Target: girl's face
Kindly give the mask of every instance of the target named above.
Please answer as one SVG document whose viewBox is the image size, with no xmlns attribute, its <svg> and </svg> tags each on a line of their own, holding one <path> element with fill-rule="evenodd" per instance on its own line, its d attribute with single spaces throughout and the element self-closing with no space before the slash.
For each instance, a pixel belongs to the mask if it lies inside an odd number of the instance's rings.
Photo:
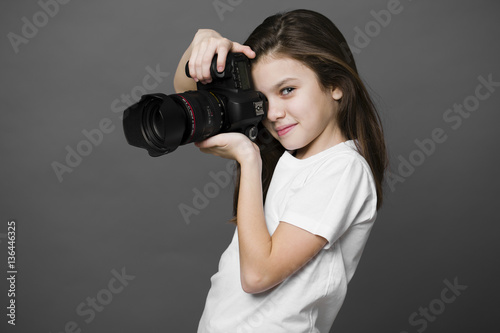
<svg viewBox="0 0 500 333">
<path fill-rule="evenodd" d="M 322 89 L 315 73 L 299 61 L 286 57 L 265 56 L 252 66 L 252 72 L 255 88 L 266 96 L 269 102 L 267 118 L 262 123 L 267 129 L 282 145 L 286 150 L 297 150 L 296 157 L 300 159 L 312 156 L 345 140 L 339 129 L 335 120 L 338 109 L 338 101 L 342 96 L 342 92 L 338 88 L 326 90 Z"/>
</svg>

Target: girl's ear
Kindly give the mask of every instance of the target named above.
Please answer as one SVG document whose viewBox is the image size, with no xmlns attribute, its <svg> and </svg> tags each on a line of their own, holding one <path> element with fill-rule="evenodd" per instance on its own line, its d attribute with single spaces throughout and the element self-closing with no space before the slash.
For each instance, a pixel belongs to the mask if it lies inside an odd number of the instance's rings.
<svg viewBox="0 0 500 333">
<path fill-rule="evenodd" d="M 343 94 L 339 87 L 337 87 L 332 90 L 332 96 L 334 100 L 338 101 L 342 98 Z"/>
</svg>

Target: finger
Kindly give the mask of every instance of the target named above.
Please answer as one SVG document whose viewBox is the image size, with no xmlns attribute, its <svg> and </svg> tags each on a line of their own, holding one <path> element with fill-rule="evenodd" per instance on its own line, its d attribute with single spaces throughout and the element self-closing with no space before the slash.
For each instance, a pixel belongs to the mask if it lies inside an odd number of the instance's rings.
<svg viewBox="0 0 500 333">
<path fill-rule="evenodd" d="M 206 139 L 202 141 L 196 142 L 195 141 L 195 145 L 199 148 L 205 148 L 222 147 L 227 145 L 227 140 L 225 139 L 225 135 L 221 134 L 220 134 L 213 136 Z"/>
<path fill-rule="evenodd" d="M 207 43 L 201 43 L 198 48 L 198 50 L 195 56 L 194 63 L 195 69 L 195 73 L 194 73 L 197 79 L 203 83 L 205 79 L 205 77 L 203 73 L 204 62 L 204 58 L 206 51 L 208 47 Z"/>
<path fill-rule="evenodd" d="M 200 61 L 201 63 L 201 55 L 203 55 L 207 46 L 206 43 L 200 43 L 193 48 L 191 56 L 189 62 L 190 75 L 196 82 L 200 81 L 201 66 Z"/>
<path fill-rule="evenodd" d="M 205 150 L 205 151 L 214 146 L 208 143 L 207 142 L 208 138 L 207 140 L 199 141 L 200 142 L 195 142 L 194 145 L 201 150 Z"/>
<path fill-rule="evenodd" d="M 240 52 L 244 54 L 250 59 L 252 59 L 256 57 L 256 53 L 250 48 L 250 46 L 240 44 L 236 42 L 233 42 L 232 48 L 231 51 L 234 52 Z"/>
<path fill-rule="evenodd" d="M 211 150 L 207 148 L 200 148 L 200 151 L 206 154 L 211 154 Z"/>
<path fill-rule="evenodd" d="M 189 74 L 192 79 L 196 82 L 198 82 L 198 80 L 196 76 L 196 69 L 195 62 L 196 56 L 193 52 L 188 62 Z"/>
<path fill-rule="evenodd" d="M 220 45 L 217 49 L 218 58 L 217 59 L 217 71 L 220 73 L 224 70 L 228 53 L 229 53 L 232 48 L 233 42 L 227 39 L 224 39 L 224 43 Z"/>
<path fill-rule="evenodd" d="M 217 67 L 217 71 L 221 74 L 224 70 L 226 62 L 228 51 L 228 49 L 226 48 L 222 48 L 218 50 Z"/>
<path fill-rule="evenodd" d="M 202 73 L 201 71 L 203 83 L 208 83 L 212 81 L 211 72 L 210 72 L 212 61 L 214 56 L 217 51 L 217 45 L 212 43 L 208 45 L 203 56 L 202 63 Z"/>
</svg>

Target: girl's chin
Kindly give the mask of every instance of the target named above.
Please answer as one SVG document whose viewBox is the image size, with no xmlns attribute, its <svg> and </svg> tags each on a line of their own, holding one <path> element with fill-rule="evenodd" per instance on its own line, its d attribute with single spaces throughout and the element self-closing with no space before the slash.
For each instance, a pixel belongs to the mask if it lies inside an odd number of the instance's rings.
<svg viewBox="0 0 500 333">
<path fill-rule="evenodd" d="M 272 132 L 271 132 L 273 137 L 281 144 L 283 148 L 289 151 L 294 151 L 302 148 L 306 145 L 295 142 L 292 141 L 290 137 L 284 136 L 286 137 L 281 137 L 276 134 L 278 133 Z"/>
<path fill-rule="evenodd" d="M 291 151 L 295 151 L 299 150 L 304 147 L 303 145 L 291 143 L 292 142 L 286 142 L 286 140 L 279 140 L 281 144 L 286 150 Z"/>
</svg>

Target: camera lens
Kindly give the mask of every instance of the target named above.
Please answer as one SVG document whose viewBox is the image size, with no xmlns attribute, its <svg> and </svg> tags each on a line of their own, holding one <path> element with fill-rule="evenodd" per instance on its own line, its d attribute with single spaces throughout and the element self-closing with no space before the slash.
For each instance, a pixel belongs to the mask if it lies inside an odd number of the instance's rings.
<svg viewBox="0 0 500 333">
<path fill-rule="evenodd" d="M 199 91 L 190 91 L 180 94 L 170 95 L 183 107 L 187 120 L 186 129 L 183 137 L 181 141 L 181 145 L 193 142 L 201 141 L 219 132 L 222 127 L 224 119 L 224 106 L 221 99 L 211 92 L 201 90 Z"/>
<path fill-rule="evenodd" d="M 156 136 L 160 141 L 164 141 L 164 131 L 163 116 L 159 111 L 158 109 L 154 111 L 153 116 L 153 126 L 154 132 Z"/>
<path fill-rule="evenodd" d="M 205 91 L 190 91 L 185 93 L 168 95 L 158 94 L 144 95 L 139 102 L 125 110 L 123 122 L 125 135 L 129 144 L 147 149 L 151 156 L 158 156 L 172 152 L 180 145 L 203 140 L 218 133 L 222 128 L 224 120 L 224 106 L 222 98 L 211 92 Z"/>
<path fill-rule="evenodd" d="M 142 119 L 143 119 L 142 130 L 144 136 L 147 141 L 150 142 L 151 146 L 158 149 L 162 149 L 163 144 L 165 140 L 165 130 L 164 119 L 161 111 L 160 110 L 161 104 L 161 100 L 156 98 L 152 99 L 149 99 L 144 106 L 143 111 L 144 113 Z"/>
</svg>

